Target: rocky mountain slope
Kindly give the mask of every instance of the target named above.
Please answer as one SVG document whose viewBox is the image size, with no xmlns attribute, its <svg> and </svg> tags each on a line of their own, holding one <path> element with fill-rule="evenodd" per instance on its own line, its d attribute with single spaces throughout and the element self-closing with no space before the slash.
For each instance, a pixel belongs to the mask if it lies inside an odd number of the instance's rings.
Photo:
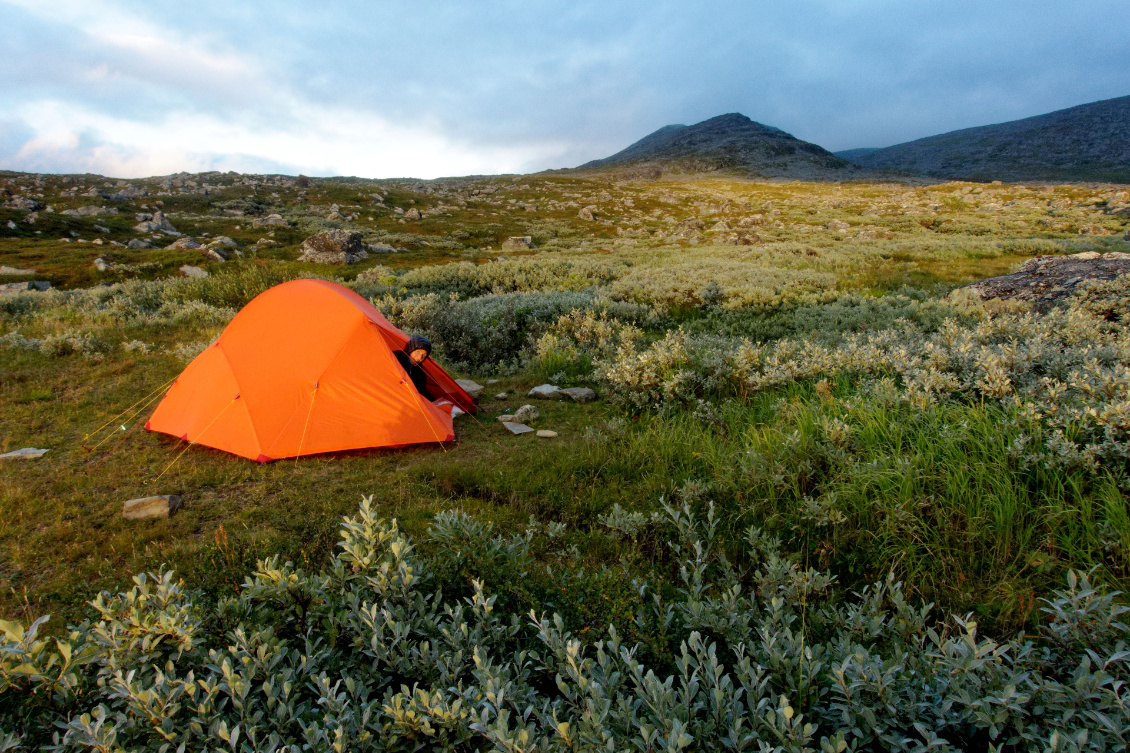
<svg viewBox="0 0 1130 753">
<path fill-rule="evenodd" d="M 960 130 L 874 150 L 849 150 L 837 154 L 865 167 L 952 179 L 1017 181 L 1030 180 L 1130 182 L 1130 95 L 1083 105 L 1021 120 Z"/>
<path fill-rule="evenodd" d="M 663 173 L 725 172 L 753 177 L 816 180 L 836 180 L 854 177 L 863 172 L 850 162 L 836 156 L 819 146 L 799 139 L 779 129 L 758 123 L 738 112 L 712 118 L 694 125 L 667 125 L 612 156 L 586 163 L 578 169 L 627 167 L 642 175 L 650 172 L 656 177 Z"/>
</svg>

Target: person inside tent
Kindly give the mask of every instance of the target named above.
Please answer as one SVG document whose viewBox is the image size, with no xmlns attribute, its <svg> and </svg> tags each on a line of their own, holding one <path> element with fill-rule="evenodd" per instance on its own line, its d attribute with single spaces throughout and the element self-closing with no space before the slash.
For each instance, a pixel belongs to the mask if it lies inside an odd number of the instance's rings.
<svg viewBox="0 0 1130 753">
<path fill-rule="evenodd" d="M 403 350 L 394 351 L 396 358 L 404 369 L 418 392 L 428 400 L 435 400 L 437 396 L 433 395 L 429 389 L 427 375 L 422 365 L 431 354 L 432 346 L 429 340 L 421 335 L 414 335 L 409 338 Z"/>
<path fill-rule="evenodd" d="M 439 407 L 450 411 L 453 418 L 465 412 L 454 404 L 438 385 L 430 384 L 423 364 L 430 357 L 432 346 L 429 340 L 421 335 L 413 335 L 407 342 L 403 349 L 394 351 L 395 356 L 411 380 L 419 394 Z"/>
</svg>

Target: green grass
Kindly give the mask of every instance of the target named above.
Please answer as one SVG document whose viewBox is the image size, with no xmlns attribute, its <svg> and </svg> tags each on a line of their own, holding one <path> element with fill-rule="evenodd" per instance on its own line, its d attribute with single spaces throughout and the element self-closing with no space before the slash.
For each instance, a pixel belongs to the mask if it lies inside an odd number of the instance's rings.
<svg viewBox="0 0 1130 753">
<path fill-rule="evenodd" d="M 787 551 L 835 572 L 843 588 L 855 588 L 895 570 L 913 591 L 951 611 L 974 611 L 988 627 L 1006 630 L 1035 620 L 1034 599 L 1061 582 L 1064 569 L 1100 567 L 1098 577 L 1126 588 L 1130 522 L 1119 478 L 1076 471 L 1024 470 L 1007 451 L 1021 429 L 1003 409 L 949 403 L 918 411 L 864 398 L 866 387 L 845 381 L 825 391 L 805 382 L 719 406 L 713 419 L 686 410 L 635 415 L 606 404 L 542 403 L 538 426 L 561 432 L 557 440 L 510 436 L 494 419 L 503 408 L 521 406 L 525 389 L 564 372 L 566 382 L 584 380 L 590 362 L 530 363 L 485 390 L 515 395 L 506 405 L 488 398 L 478 419 L 461 417 L 453 446 L 345 453 L 261 465 L 138 429 L 145 415 L 114 416 L 176 376 L 185 364 L 171 353 L 181 344 L 208 341 L 222 329 L 216 322 L 171 324 L 62 307 L 43 314 L 5 313 L 0 332 L 36 337 L 82 330 L 103 344 L 97 353 L 56 357 L 15 349 L 0 350 L 0 452 L 30 446 L 52 448 L 44 459 L 0 465 L 0 614 L 24 617 L 53 611 L 55 629 L 81 616 L 84 602 L 100 589 L 122 586 L 134 572 L 168 563 L 195 584 L 217 593 L 233 590 L 257 558 L 276 552 L 319 566 L 334 543 L 338 521 L 368 493 L 411 534 L 421 534 L 437 512 L 457 507 L 492 521 L 505 533 L 523 530 L 530 518 L 567 524 L 566 533 L 537 555 L 544 564 L 571 563 L 579 589 L 557 598 L 585 625 L 624 617 L 629 598 L 583 599 L 583 593 L 619 594 L 653 558 L 654 541 L 627 551 L 600 535 L 599 518 L 617 504 L 630 511 L 655 512 L 663 498 L 715 501 L 724 514 L 724 541 L 735 542 L 752 525 L 784 540 Z M 1116 220 L 1058 216 L 1039 206 L 1004 214 L 980 214 L 950 195 L 959 185 L 918 188 L 885 185 L 757 184 L 721 180 L 609 184 L 598 179 L 551 175 L 481 181 L 502 189 L 490 199 L 472 196 L 465 209 L 402 224 L 393 212 L 368 207 L 370 191 L 387 191 L 387 205 L 431 209 L 450 202 L 399 183 L 323 181 L 298 205 L 294 189 L 231 187 L 214 194 L 162 197 L 180 231 L 236 237 L 248 257 L 242 264 L 206 262 L 198 251 L 130 250 L 58 241 L 73 231 L 90 240 L 94 223 L 112 229 L 105 239 L 129 240 L 133 210 L 153 197 L 123 204 L 121 217 L 76 218 L 43 214 L 36 226 L 3 227 L 23 214 L 0 209 L 0 263 L 29 268 L 64 288 L 170 276 L 184 263 L 208 267 L 213 277 L 131 296 L 129 305 L 153 311 L 172 299 L 235 309 L 272 284 L 308 273 L 348 280 L 379 264 L 403 271 L 455 261 L 485 262 L 508 235 L 533 235 L 540 253 L 525 257 L 536 265 L 560 259 L 614 265 L 618 276 L 636 272 L 641 302 L 659 300 L 647 337 L 669 326 L 759 340 L 793 337 L 820 339 L 885 327 L 906 316 L 928 330 L 941 320 L 928 300 L 956 285 L 1007 271 L 1034 254 L 1128 249 L 1121 236 L 1079 237 L 1076 224 Z M 702 306 L 695 296 L 712 279 L 727 287 L 734 269 L 755 279 L 761 269 L 832 274 L 837 301 L 728 309 Z M 359 205 L 362 219 L 347 226 L 409 250 L 345 269 L 296 263 L 300 240 L 322 226 L 329 203 Z M 715 213 L 764 216 L 756 247 L 666 240 L 674 222 Z M 268 231 L 221 213 L 220 202 L 251 199 L 293 218 L 294 225 L 272 231 L 279 247 L 250 250 Z M 167 521 L 127 522 L 120 515 L 123 500 L 156 493 L 181 493 L 188 507 Z M 601 204 L 615 225 L 586 223 L 570 208 L 549 209 L 548 200 Z M 879 240 L 839 238 L 822 229 L 833 217 L 881 233 Z M 907 193 L 945 205 L 935 214 L 904 215 L 895 205 Z M 528 272 L 517 265 L 483 289 L 526 290 Z M 822 422 L 845 415 L 852 439 L 830 445 Z M 96 255 L 120 264 L 151 265 L 133 273 L 98 273 L 91 264 Z M 539 203 L 537 214 L 506 208 L 508 198 Z M 1089 187 L 1059 187 L 1051 198 L 1089 196 Z M 619 237 L 616 226 L 647 231 L 634 246 Z M 1022 187 L 1004 186 L 999 201 L 1035 195 Z M 606 189 L 635 207 L 591 198 Z M 122 350 L 129 340 L 147 343 L 149 354 Z M 94 200 L 50 200 L 57 210 Z M 890 213 L 864 214 L 875 203 L 894 206 Z M 113 418 L 105 433 L 88 434 Z"/>
</svg>

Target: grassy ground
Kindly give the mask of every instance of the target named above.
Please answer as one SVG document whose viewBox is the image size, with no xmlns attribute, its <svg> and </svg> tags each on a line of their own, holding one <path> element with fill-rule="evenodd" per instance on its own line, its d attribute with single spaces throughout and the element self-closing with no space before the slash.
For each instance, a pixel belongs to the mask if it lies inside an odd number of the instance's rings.
<svg viewBox="0 0 1130 753">
<path fill-rule="evenodd" d="M 188 262 L 216 274 L 193 294 L 210 306 L 205 318 L 120 318 L 63 306 L 46 314 L 6 312 L 0 333 L 36 337 L 86 332 L 103 344 L 89 354 L 53 355 L 14 347 L 0 350 L 0 452 L 26 446 L 51 447 L 47 457 L 0 466 L 0 611 L 5 617 L 56 613 L 55 627 L 78 617 L 95 591 L 122 585 L 135 572 L 168 562 L 198 586 L 232 588 L 256 557 L 275 552 L 321 562 L 335 539 L 338 520 L 368 494 L 411 533 L 423 532 L 435 512 L 456 507 L 486 517 L 506 532 L 521 530 L 535 518 L 567 524 L 566 533 L 541 558 L 604 574 L 608 594 L 625 588 L 633 568 L 646 567 L 646 545 L 629 560 L 602 535 L 598 519 L 616 505 L 646 514 L 672 495 L 720 505 L 731 540 L 755 524 L 784 539 L 790 551 L 832 569 L 848 587 L 881 577 L 892 566 L 920 594 L 1008 629 L 1033 619 L 1035 600 L 1069 568 L 1103 562 L 1102 523 L 1127 531 L 1125 500 L 1115 478 L 1076 471 L 1027 472 L 1009 459 L 1006 415 L 956 404 L 919 412 L 891 408 L 855 415 L 857 446 L 849 457 L 822 443 L 819 416 L 832 416 L 861 387 L 846 381 L 825 395 L 807 381 L 722 406 L 717 417 L 705 421 L 688 411 L 635 414 L 605 404 L 542 403 L 538 426 L 560 432 L 554 441 L 511 436 L 493 419 L 548 375 L 531 367 L 504 375 L 486 391 L 516 396 L 505 402 L 486 398 L 479 419 L 459 418 L 456 443 L 443 448 L 358 452 L 260 465 L 139 429 L 145 414 L 114 417 L 176 376 L 186 363 L 175 349 L 214 338 L 229 314 L 262 285 L 304 272 L 349 279 L 380 264 L 416 282 L 403 295 L 452 293 L 432 265 L 471 260 L 485 270 L 475 293 L 575 290 L 577 270 L 613 269 L 598 293 L 654 312 L 665 325 L 760 338 L 820 334 L 820 301 L 787 302 L 800 289 L 829 297 L 856 290 L 874 298 L 909 285 L 936 294 L 956 285 L 1007 271 L 1036 253 L 1124 250 L 1125 218 L 1103 212 L 1105 187 L 946 186 L 765 184 L 724 181 L 624 183 L 554 175 L 441 184 L 322 182 L 304 194 L 284 180 L 119 203 L 121 216 L 67 217 L 60 210 L 100 200 L 51 194 L 65 187 L 52 177 L 41 188 L 56 211 L 28 224 L 24 213 L 0 209 L 0 264 L 36 269 L 35 277 L 69 288 L 166 277 Z M 159 199 L 178 229 L 204 240 L 222 234 L 236 239 L 260 276 L 246 286 L 199 252 L 110 246 L 134 238 L 132 212 L 153 209 Z M 311 232 L 334 225 L 357 229 L 370 241 L 402 249 L 347 269 L 298 264 L 298 243 Z M 181 493 L 188 507 L 167 521 L 127 522 L 120 517 L 121 502 L 137 496 Z M 288 217 L 288 227 L 258 228 L 222 208 L 250 205 Z M 539 253 L 502 253 L 498 246 L 509 235 L 532 235 Z M 844 520 L 830 520 L 807 502 L 834 493 Z M 721 290 L 723 307 L 703 307 L 702 289 L 713 281 Z M 564 259 L 575 268 L 559 277 L 535 275 Z M 598 205 L 597 222 L 577 218 L 578 206 Z M 326 221 L 330 203 L 358 219 Z M 98 273 L 90 262 L 98 256 L 120 266 Z M 395 210 L 425 209 L 421 220 L 405 220 Z M 842 328 L 865 330 L 878 320 L 865 319 Z M 828 230 L 833 219 L 848 223 L 849 230 Z M 383 207 L 370 204 L 372 192 L 384 193 Z M 1118 583 L 1129 574 L 1106 568 Z"/>
</svg>

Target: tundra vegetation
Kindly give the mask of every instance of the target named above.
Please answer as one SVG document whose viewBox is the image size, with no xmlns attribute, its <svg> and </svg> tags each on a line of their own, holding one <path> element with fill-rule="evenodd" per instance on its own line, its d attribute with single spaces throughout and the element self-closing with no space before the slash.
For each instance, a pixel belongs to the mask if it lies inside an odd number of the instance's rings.
<svg viewBox="0 0 1130 753">
<path fill-rule="evenodd" d="M 94 176 L 4 174 L 2 188 L 41 207 L 0 209 L 0 262 L 54 283 L 52 290 L 0 295 L 0 450 L 47 446 L 45 458 L 0 466 L 0 749 L 197 750 L 947 750 L 1124 750 L 1130 721 L 1124 591 L 1130 580 L 1130 343 L 1126 336 L 1130 281 L 1092 282 L 1046 313 L 1015 302 L 979 301 L 955 287 L 1010 270 L 1033 255 L 1130 251 L 1126 193 L 1116 186 L 759 183 L 705 178 L 641 181 L 573 174 L 415 182 L 211 174 L 117 183 Z M 165 386 L 257 292 L 301 275 L 337 279 L 373 301 L 396 325 L 431 336 L 441 363 L 489 385 L 479 418 L 459 418 L 457 443 L 444 448 L 352 453 L 259 465 L 138 429 Z M 538 426 L 559 431 L 555 441 L 505 435 L 494 419 L 544 382 L 594 387 L 603 399 L 590 405 L 543 402 Z M 296 262 L 302 238 L 332 226 L 362 232 L 370 259 L 345 268 Z M 223 263 L 136 222 L 159 208 L 176 229 L 202 243 L 223 235 L 242 253 Z M 189 504 L 167 521 L 123 521 L 121 501 L 154 493 L 180 493 Z M 207 269 L 206 279 L 176 276 L 184 263 Z M 106 206 L 101 214 L 63 214 L 81 206 Z"/>
</svg>

